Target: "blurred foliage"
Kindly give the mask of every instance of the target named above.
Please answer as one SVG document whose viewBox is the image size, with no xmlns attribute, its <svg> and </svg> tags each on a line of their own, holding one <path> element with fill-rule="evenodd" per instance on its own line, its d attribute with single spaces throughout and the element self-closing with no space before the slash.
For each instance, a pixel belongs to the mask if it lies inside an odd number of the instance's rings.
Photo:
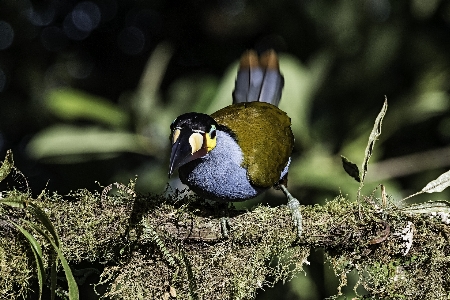
<svg viewBox="0 0 450 300">
<path fill-rule="evenodd" d="M 356 198 L 357 183 L 343 171 L 340 154 L 360 166 L 374 118 L 387 95 L 390 107 L 383 124 L 383 133 L 374 150 L 363 194 L 371 193 L 378 184 L 383 183 L 394 198 L 400 199 L 415 192 L 447 170 L 450 163 L 450 100 L 450 2 L 441 0 L 426 1 L 352 0 L 324 1 L 269 0 L 195 1 L 65 1 L 2 0 L 0 5 L 0 150 L 13 149 L 17 166 L 29 179 L 31 190 L 37 193 L 45 187 L 63 194 L 81 187 L 96 189 L 95 180 L 105 184 L 115 181 L 126 182 L 138 174 L 137 190 L 144 192 L 161 192 L 166 188 L 169 125 L 176 116 L 187 111 L 211 112 L 230 104 L 238 58 L 245 49 L 253 48 L 260 52 L 272 47 L 280 53 L 281 66 L 286 82 L 280 107 L 290 115 L 296 140 L 296 150 L 290 170 L 289 189 L 305 204 L 322 203 L 342 192 Z M 283 287 L 287 299 L 320 299 L 336 293 L 337 282 L 330 280 L 319 254 L 310 267 L 312 279 L 299 279 L 299 286 L 315 282 L 316 289 L 301 289 L 293 283 Z M 285 201 L 278 191 L 269 191 L 265 197 L 239 204 L 250 207 L 259 202 L 279 205 Z M 436 195 L 423 194 L 410 200 L 449 199 L 449 191 Z"/>
</svg>

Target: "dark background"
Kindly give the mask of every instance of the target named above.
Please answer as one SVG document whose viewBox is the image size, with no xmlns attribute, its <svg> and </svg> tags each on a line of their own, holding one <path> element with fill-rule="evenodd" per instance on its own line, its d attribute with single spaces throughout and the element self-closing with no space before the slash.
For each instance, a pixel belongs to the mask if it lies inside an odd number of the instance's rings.
<svg viewBox="0 0 450 300">
<path fill-rule="evenodd" d="M 12 149 L 17 167 L 24 173 L 26 180 L 18 175 L 8 184 L 24 189 L 27 184 L 36 196 L 43 188 L 63 194 L 81 188 L 95 190 L 116 181 L 125 183 L 138 174 L 137 191 L 163 193 L 167 183 L 169 125 L 176 116 L 187 111 L 212 112 L 231 103 L 231 94 L 238 60 L 243 51 L 252 48 L 260 52 L 272 48 L 278 51 L 286 83 L 281 106 L 292 119 L 296 145 L 289 181 L 290 190 L 304 204 L 323 203 L 341 193 L 354 200 L 358 184 L 343 171 L 340 160 L 341 153 L 361 166 L 369 133 L 387 95 L 389 107 L 371 163 L 364 193 L 371 193 L 380 182 L 385 185 L 393 203 L 400 205 L 432 199 L 449 199 L 449 192 L 421 195 L 403 203 L 399 200 L 419 190 L 446 170 L 450 164 L 450 116 L 449 109 L 450 69 L 450 2 L 438 0 L 429 1 L 347 0 L 330 1 L 270 0 L 248 1 L 243 0 L 129 1 L 52 1 L 0 0 L 0 152 L 3 156 L 7 149 Z M 258 299 L 321 299 L 336 293 L 337 282 L 324 261 L 323 253 L 319 249 L 310 256 L 311 265 L 292 282 L 259 292 Z M 263 197 L 237 205 L 251 207 L 257 203 L 281 204 L 285 201 L 278 191 L 270 191 Z M 350 286 L 344 293 L 351 298 L 355 278 L 349 274 Z M 176 180 L 171 180 L 172 186 L 178 186 Z"/>
</svg>

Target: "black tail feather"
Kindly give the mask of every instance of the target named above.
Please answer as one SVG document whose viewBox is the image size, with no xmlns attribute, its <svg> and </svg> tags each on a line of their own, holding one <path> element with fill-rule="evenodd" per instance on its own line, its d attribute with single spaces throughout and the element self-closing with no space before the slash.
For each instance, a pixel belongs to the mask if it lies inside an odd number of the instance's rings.
<svg viewBox="0 0 450 300">
<path fill-rule="evenodd" d="M 271 50 L 263 54 L 259 60 L 256 52 L 250 50 L 243 54 L 241 61 L 240 68 L 238 72 L 235 85 L 235 89 L 233 93 L 233 103 L 248 102 L 258 101 L 261 102 L 266 102 L 278 106 L 284 84 L 284 79 L 279 70 L 278 59 L 275 52 Z"/>
</svg>

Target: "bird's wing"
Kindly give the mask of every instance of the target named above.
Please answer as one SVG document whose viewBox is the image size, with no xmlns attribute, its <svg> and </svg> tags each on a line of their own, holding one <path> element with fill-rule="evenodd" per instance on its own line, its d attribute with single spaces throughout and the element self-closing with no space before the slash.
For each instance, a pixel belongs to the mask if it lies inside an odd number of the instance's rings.
<svg viewBox="0 0 450 300">
<path fill-rule="evenodd" d="M 294 143 L 294 137 L 290 128 L 291 122 L 286 113 L 279 109 L 274 105 L 262 102 L 248 102 L 235 104 L 224 108 L 210 115 L 216 120 L 218 124 L 223 125 L 229 129 L 235 135 L 242 150 L 244 159 L 243 160 L 242 166 L 247 169 L 249 179 L 252 184 L 262 187 L 271 187 L 279 181 L 280 176 L 288 161 L 292 151 Z"/>
</svg>

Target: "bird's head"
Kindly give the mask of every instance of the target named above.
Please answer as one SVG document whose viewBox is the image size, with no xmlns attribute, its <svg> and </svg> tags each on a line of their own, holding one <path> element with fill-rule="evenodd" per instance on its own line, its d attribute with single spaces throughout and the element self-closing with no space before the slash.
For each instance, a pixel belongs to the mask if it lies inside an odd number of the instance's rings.
<svg viewBox="0 0 450 300">
<path fill-rule="evenodd" d="M 214 119 L 208 115 L 200 113 L 186 113 L 176 118 L 172 123 L 170 127 L 171 131 L 170 139 L 172 147 L 170 159 L 169 176 L 170 177 L 176 169 L 191 161 L 204 156 L 216 146 L 216 130 L 218 125 Z"/>
</svg>

